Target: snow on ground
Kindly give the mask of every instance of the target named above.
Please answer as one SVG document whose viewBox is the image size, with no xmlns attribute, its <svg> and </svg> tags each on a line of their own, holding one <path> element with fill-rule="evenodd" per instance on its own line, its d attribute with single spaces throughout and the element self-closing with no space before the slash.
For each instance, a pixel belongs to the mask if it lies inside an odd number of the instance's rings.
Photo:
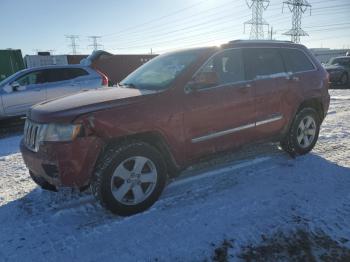
<svg viewBox="0 0 350 262">
<path fill-rule="evenodd" d="M 149 211 L 127 218 L 116 217 L 103 209 L 95 202 L 89 193 L 78 193 L 67 190 L 57 193 L 46 192 L 36 187 L 29 177 L 18 150 L 19 136 L 0 139 L 0 261 L 67 261 L 72 259 L 87 261 L 203 261 L 212 259 L 216 248 L 225 240 L 230 240 L 228 255 L 233 260 L 238 260 L 243 246 L 257 245 L 276 233 L 297 230 L 309 231 L 315 234 L 322 232 L 345 248 L 350 248 L 350 92 L 342 90 L 331 91 L 332 97 L 329 113 L 323 125 L 318 144 L 311 154 L 293 160 L 273 145 L 258 146 L 248 150 L 243 159 L 239 152 L 220 157 L 226 161 L 215 160 L 215 166 L 205 165 L 184 172 L 184 176 L 168 186 L 160 199 Z"/>
</svg>

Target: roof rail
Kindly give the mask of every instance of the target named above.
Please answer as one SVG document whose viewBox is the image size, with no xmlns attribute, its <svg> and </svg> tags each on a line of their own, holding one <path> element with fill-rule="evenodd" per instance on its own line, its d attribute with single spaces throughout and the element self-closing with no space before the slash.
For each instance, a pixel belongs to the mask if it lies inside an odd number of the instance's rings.
<svg viewBox="0 0 350 262">
<path fill-rule="evenodd" d="M 281 40 L 232 40 L 227 43 L 222 45 L 222 47 L 225 47 L 230 46 L 234 44 L 241 43 L 285 43 L 294 44 L 294 42 L 286 40 L 287 41 Z"/>
</svg>

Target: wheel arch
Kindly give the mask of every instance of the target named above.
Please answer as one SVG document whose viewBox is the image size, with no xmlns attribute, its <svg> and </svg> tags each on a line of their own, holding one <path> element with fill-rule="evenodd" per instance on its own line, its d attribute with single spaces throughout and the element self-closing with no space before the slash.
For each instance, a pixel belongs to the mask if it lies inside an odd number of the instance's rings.
<svg viewBox="0 0 350 262">
<path fill-rule="evenodd" d="M 312 108 L 318 113 L 319 119 L 322 122 L 324 118 L 324 108 L 322 103 L 320 99 L 316 98 L 309 98 L 311 99 L 304 100 L 299 106 L 297 110 L 295 115 L 303 109 L 306 108 Z"/>
<path fill-rule="evenodd" d="M 100 154 L 101 156 L 112 147 L 116 147 L 132 142 L 143 142 L 155 147 L 161 154 L 164 158 L 166 164 L 167 170 L 169 177 L 174 177 L 180 172 L 180 168 L 175 159 L 165 138 L 158 132 L 151 131 L 149 132 L 145 132 L 114 138 L 107 140 L 104 148 Z"/>
<path fill-rule="evenodd" d="M 306 108 L 313 108 L 318 114 L 320 122 L 322 122 L 325 116 L 324 115 L 324 108 L 322 103 L 320 99 L 318 98 L 309 98 L 311 99 L 307 99 L 300 103 L 299 105 L 291 116 L 291 118 L 287 125 L 285 127 L 282 132 L 282 137 L 284 137 L 288 132 L 295 118 L 300 111 Z"/>
</svg>

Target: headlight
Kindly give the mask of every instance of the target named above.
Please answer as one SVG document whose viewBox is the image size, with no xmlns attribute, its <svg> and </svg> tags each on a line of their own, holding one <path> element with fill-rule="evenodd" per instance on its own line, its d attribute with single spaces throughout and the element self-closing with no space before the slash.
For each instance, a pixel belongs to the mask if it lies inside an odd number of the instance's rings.
<svg viewBox="0 0 350 262">
<path fill-rule="evenodd" d="M 64 124 L 47 124 L 43 129 L 43 131 L 41 139 L 43 141 L 71 141 L 75 139 L 81 132 L 82 130 L 82 126 L 80 125 Z"/>
</svg>

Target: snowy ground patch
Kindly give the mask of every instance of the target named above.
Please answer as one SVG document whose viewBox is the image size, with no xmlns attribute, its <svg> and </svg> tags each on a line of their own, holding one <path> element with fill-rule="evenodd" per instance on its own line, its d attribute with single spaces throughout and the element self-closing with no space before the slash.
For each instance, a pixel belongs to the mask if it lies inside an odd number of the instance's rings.
<svg viewBox="0 0 350 262">
<path fill-rule="evenodd" d="M 282 243 L 278 250 L 283 250 L 283 242 L 288 247 L 294 236 L 295 247 L 303 239 L 308 239 L 310 254 L 316 258 L 319 251 L 317 244 L 319 235 L 330 241 L 333 251 L 342 258 L 350 248 L 350 100 L 338 98 L 350 97 L 350 92 L 345 90 L 336 90 L 332 92 L 331 108 L 322 128 L 319 141 L 314 151 L 310 154 L 293 160 L 273 145 L 262 145 L 222 157 L 213 164 L 206 165 L 184 172 L 183 177 L 169 185 L 158 202 L 149 211 L 127 218 L 116 217 L 99 206 L 89 193 L 79 193 L 68 190 L 57 193 L 46 192 L 36 187 L 29 177 L 18 150 L 19 136 L 0 139 L 0 261 L 69 261 L 74 259 L 80 261 L 193 261 L 217 260 L 222 258 L 234 261 L 254 259 L 254 254 L 269 247 L 274 251 L 276 240 Z M 281 251 L 281 261 L 290 254 Z M 303 238 L 301 232 L 308 232 L 308 236 Z"/>
</svg>

